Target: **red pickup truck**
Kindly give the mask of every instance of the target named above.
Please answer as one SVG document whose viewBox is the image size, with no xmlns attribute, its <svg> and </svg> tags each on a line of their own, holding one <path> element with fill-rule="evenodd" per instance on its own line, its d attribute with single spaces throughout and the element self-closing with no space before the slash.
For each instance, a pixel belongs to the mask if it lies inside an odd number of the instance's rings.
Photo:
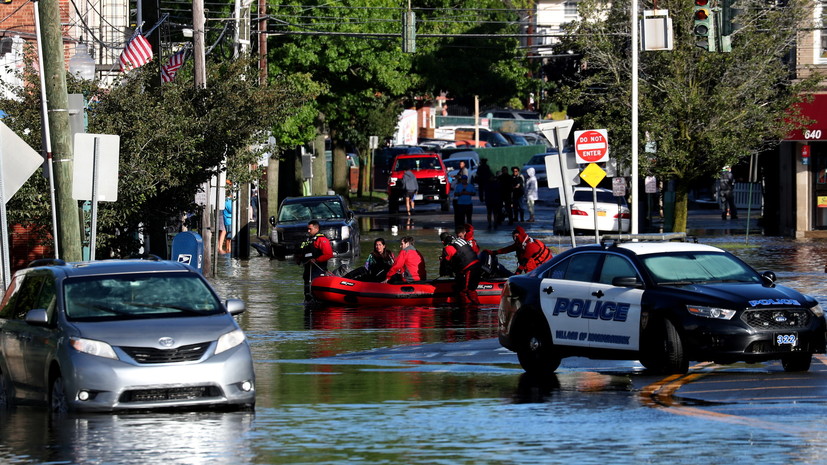
<svg viewBox="0 0 827 465">
<path fill-rule="evenodd" d="M 411 169 L 416 176 L 419 188 L 414 200 L 418 203 L 440 203 L 442 211 L 450 211 L 450 185 L 448 181 L 447 171 L 439 155 L 434 153 L 421 153 L 417 154 L 400 154 L 394 160 L 388 180 L 388 195 L 389 213 L 398 213 L 400 203 L 404 204 L 404 191 L 402 187 L 402 178 L 406 170 Z"/>
</svg>

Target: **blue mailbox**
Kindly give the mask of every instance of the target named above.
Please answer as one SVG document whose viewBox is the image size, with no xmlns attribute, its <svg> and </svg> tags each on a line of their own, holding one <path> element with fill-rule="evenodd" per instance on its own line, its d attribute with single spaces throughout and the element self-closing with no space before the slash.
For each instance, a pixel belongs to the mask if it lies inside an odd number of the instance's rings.
<svg viewBox="0 0 827 465">
<path fill-rule="evenodd" d="M 199 234 L 189 231 L 179 233 L 173 238 L 172 247 L 171 259 L 178 262 L 185 263 L 202 272 L 203 255 L 204 251 L 202 238 Z"/>
</svg>

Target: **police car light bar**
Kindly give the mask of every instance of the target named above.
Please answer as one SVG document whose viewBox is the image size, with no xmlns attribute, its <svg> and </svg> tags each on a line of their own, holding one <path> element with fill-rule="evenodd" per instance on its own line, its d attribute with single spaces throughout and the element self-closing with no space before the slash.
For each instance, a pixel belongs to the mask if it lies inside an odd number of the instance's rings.
<svg viewBox="0 0 827 465">
<path fill-rule="evenodd" d="M 611 241 L 616 244 L 625 242 L 664 241 L 673 241 L 688 242 L 690 239 L 685 232 L 675 232 L 671 233 L 658 233 L 636 234 L 610 234 L 602 235 L 600 239 L 601 246 L 606 246 L 606 242 Z M 697 238 L 691 237 L 692 242 L 697 242 Z"/>
</svg>

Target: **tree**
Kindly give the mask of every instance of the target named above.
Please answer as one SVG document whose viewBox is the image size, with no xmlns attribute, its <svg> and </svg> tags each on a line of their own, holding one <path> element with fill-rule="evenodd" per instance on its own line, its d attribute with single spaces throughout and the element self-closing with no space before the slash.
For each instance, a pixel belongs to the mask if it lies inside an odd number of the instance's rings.
<svg viewBox="0 0 827 465">
<path fill-rule="evenodd" d="M 710 53 L 695 46 L 691 3 L 675 0 L 666 0 L 657 7 L 669 10 L 674 22 L 675 49 L 671 51 L 641 52 L 639 70 L 640 154 L 647 139 L 657 142 L 656 157 L 640 157 L 640 173 L 674 181 L 676 202 L 674 230 L 685 231 L 689 189 L 698 184 L 710 182 L 724 165 L 733 165 L 744 157 L 770 149 L 792 129 L 805 124 L 794 104 L 805 99 L 821 78 L 815 73 L 803 80 L 795 80 L 787 59 L 798 34 L 812 15 L 812 3 L 806 0 L 789 2 L 785 8 L 771 8 L 762 0 L 747 0 L 738 3 L 744 11 L 737 21 L 744 26 L 733 35 L 732 53 Z M 569 25 L 566 38 L 560 44 L 559 51 L 573 50 L 580 58 L 579 72 L 569 76 L 560 95 L 569 107 L 569 113 L 581 128 L 608 128 L 612 155 L 628 167 L 631 155 L 631 79 L 629 1 L 611 2 L 584 0 L 579 6 L 580 20 Z"/>
<path fill-rule="evenodd" d="M 415 54 L 403 53 L 401 48 L 402 16 L 403 10 L 396 0 L 352 0 L 335 5 L 319 0 L 290 0 L 269 8 L 272 17 L 281 24 L 279 36 L 270 45 L 270 72 L 306 72 L 328 90 L 316 100 L 329 131 L 333 149 L 334 191 L 344 194 L 347 189 L 345 148 L 348 142 L 356 145 L 364 162 L 369 136 L 374 135 L 383 140 L 391 136 L 403 102 L 438 94 L 440 90 L 449 90 L 451 95 L 471 99 L 476 94 L 501 104 L 522 91 L 527 96 L 531 85 L 516 38 L 496 34 L 517 32 L 518 11 L 512 7 L 505 8 L 502 0 L 429 0 L 415 4 L 418 34 L 457 34 L 470 33 L 487 34 L 491 37 L 434 37 L 417 39 Z"/>
<path fill-rule="evenodd" d="M 271 80 L 270 86 L 256 86 L 256 72 L 249 60 L 244 59 L 231 62 L 211 63 L 208 68 L 208 81 L 212 84 L 206 89 L 194 89 L 186 69 L 171 83 L 158 87 L 149 86 L 152 70 L 148 67 L 142 68 L 111 89 L 104 89 L 70 79 L 70 92 L 79 90 L 85 85 L 86 94 L 94 101 L 89 114 L 89 132 L 120 135 L 119 189 L 117 202 L 99 203 L 97 257 L 127 256 L 137 251 L 141 245 L 138 238 L 140 234 L 163 234 L 167 226 L 176 222 L 184 212 L 197 212 L 199 207 L 194 203 L 196 191 L 226 162 L 230 178 L 246 183 L 255 175 L 248 168 L 258 160 L 258 154 L 249 147 L 267 140 L 267 132 L 284 121 L 306 102 L 314 98 L 314 86 L 306 84 L 306 76 L 284 76 Z M 1 102 L 8 115 L 7 123 L 19 133 L 28 133 L 32 146 L 39 147 L 40 120 L 33 108 L 39 108 L 38 86 L 25 86 L 17 91 L 18 99 Z M 41 212 L 48 211 L 48 189 L 42 189 L 42 180 L 33 177 L 10 205 L 10 217 L 42 224 L 46 217 Z M 31 79 L 37 75 L 27 73 L 26 77 Z"/>
</svg>

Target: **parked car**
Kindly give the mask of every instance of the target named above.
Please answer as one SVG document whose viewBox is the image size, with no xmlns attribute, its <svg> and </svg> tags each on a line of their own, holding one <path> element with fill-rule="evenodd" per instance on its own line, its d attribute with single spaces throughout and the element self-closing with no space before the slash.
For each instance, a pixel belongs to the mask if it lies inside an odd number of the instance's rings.
<svg viewBox="0 0 827 465">
<path fill-rule="evenodd" d="M 447 170 L 449 181 L 451 185 L 455 184 L 460 162 L 463 161 L 468 169 L 469 181 L 473 183 L 475 180 L 476 174 L 480 159 L 478 153 L 474 151 L 461 151 L 452 153 L 449 158 L 443 160 Z"/>
<path fill-rule="evenodd" d="M 354 259 L 360 255 L 360 232 L 358 222 L 353 211 L 349 208 L 346 200 L 341 195 L 326 195 L 328 196 L 290 197 L 283 200 L 279 208 L 278 217 L 270 217 L 270 257 L 282 260 L 291 258 L 307 237 L 307 223 L 311 220 L 317 220 L 320 225 L 320 231 L 325 234 L 330 241 L 335 258 Z"/>
<path fill-rule="evenodd" d="M 522 146 L 530 145 L 526 138 L 520 134 L 516 133 L 506 132 L 501 132 L 502 135 L 508 140 L 511 145 L 515 145 Z"/>
<path fill-rule="evenodd" d="M 518 134 L 525 138 L 529 145 L 544 145 L 549 149 L 553 149 L 550 143 L 544 135 L 536 133 L 520 133 Z"/>
<path fill-rule="evenodd" d="M 480 113 L 481 118 L 515 119 L 536 120 L 541 120 L 540 115 L 538 112 L 527 110 L 519 110 L 506 108 L 500 109 L 492 109 L 486 110 Z"/>
<path fill-rule="evenodd" d="M 387 191 L 389 212 L 394 213 L 398 212 L 400 204 L 404 205 L 404 197 L 405 193 L 401 185 L 404 172 L 409 169 L 413 171 L 418 181 L 419 190 L 414 199 L 418 203 L 440 203 L 442 212 L 450 210 L 450 186 L 446 168 L 440 156 L 435 153 L 398 155 L 394 161 L 389 178 Z"/>
<path fill-rule="evenodd" d="M 600 232 L 629 232 L 631 223 L 630 210 L 624 197 L 615 197 L 610 189 L 596 188 L 597 199 L 596 206 L 593 197 L 593 189 L 589 187 L 575 187 L 569 201 L 569 209 L 571 213 L 571 222 L 576 232 L 588 232 L 593 233 L 595 229 L 595 214 L 597 219 L 597 227 Z M 564 234 L 570 231 L 565 205 L 561 205 L 557 210 L 555 216 L 554 228 L 555 232 Z"/>
<path fill-rule="evenodd" d="M 657 373 L 686 373 L 690 361 L 725 363 L 780 360 L 785 372 L 808 371 L 813 354 L 825 353 L 825 314 L 815 298 L 778 284 L 774 273 L 767 271 L 761 274 L 728 252 L 712 246 L 674 239 L 685 239 L 685 233 L 676 234 L 604 236 L 602 243 L 572 248 L 556 256 L 530 273 L 511 277 L 503 290 L 499 311 L 499 341 L 504 347 L 517 353 L 520 364 L 528 372 L 550 373 L 555 371 L 564 357 L 581 356 L 598 359 L 637 360 L 647 369 Z"/>
<path fill-rule="evenodd" d="M 377 151 L 374 156 L 374 189 L 379 190 L 385 190 L 387 187 L 388 177 L 395 157 L 400 154 L 423 153 L 427 152 L 422 147 L 410 145 L 396 145 L 398 146 L 387 147 Z"/>
<path fill-rule="evenodd" d="M 472 126 L 442 126 L 434 130 L 434 134 L 436 138 L 451 140 L 459 142 L 462 141 L 466 145 L 473 143 L 477 129 L 479 132 L 479 140 L 484 143 L 488 147 L 499 147 L 513 145 L 499 133 L 483 127 L 476 128 Z"/>
<path fill-rule="evenodd" d="M 54 412 L 79 411 L 107 411 L 220 406 L 251 408 L 255 406 L 255 378 L 250 350 L 245 336 L 233 317 L 246 310 L 243 301 L 232 299 L 222 302 L 205 278 L 192 267 L 177 262 L 157 260 L 109 260 L 69 264 L 56 258 L 34 261 L 26 268 L 16 272 L 0 304 L 0 403 L 5 404 L 19 400 L 46 402 Z"/>
</svg>

